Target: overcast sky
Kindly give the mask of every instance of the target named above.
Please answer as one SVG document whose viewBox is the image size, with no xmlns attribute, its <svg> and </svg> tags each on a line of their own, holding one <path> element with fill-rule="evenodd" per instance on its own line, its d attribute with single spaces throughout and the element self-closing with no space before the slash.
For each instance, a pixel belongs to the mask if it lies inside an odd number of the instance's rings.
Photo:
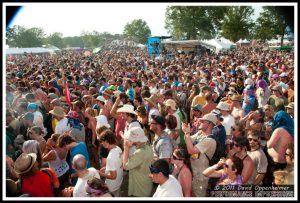
<svg viewBox="0 0 300 203">
<path fill-rule="evenodd" d="M 152 32 L 152 36 L 163 35 L 168 35 L 168 34 L 164 27 L 165 25 L 165 13 L 167 6 L 174 5 L 194 5 L 205 6 L 210 5 L 214 6 L 219 5 L 224 5 L 231 6 L 235 4 L 223 3 L 216 4 L 190 3 L 139 3 L 33 3 L 29 4 L 13 3 L 6 3 L 5 6 L 10 5 L 22 5 L 24 6 L 9 26 L 20 25 L 28 28 L 31 27 L 42 27 L 47 35 L 54 32 L 62 32 L 64 37 L 69 36 L 79 36 L 83 30 L 86 31 L 91 31 L 95 30 L 101 33 L 106 31 L 112 34 L 122 34 L 125 24 L 135 19 L 141 19 L 146 21 Z M 255 19 L 259 16 L 259 12 L 262 11 L 262 4 L 257 4 L 253 3 L 243 4 L 238 5 L 243 5 L 254 6 L 255 10 L 255 15 L 252 17 Z"/>
</svg>

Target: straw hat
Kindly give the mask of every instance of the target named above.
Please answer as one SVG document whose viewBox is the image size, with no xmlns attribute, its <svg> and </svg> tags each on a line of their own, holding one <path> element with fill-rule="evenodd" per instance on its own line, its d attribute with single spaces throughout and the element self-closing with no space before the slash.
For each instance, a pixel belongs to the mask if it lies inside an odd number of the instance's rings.
<svg viewBox="0 0 300 203">
<path fill-rule="evenodd" d="M 147 142 L 148 140 L 148 139 L 145 135 L 144 130 L 140 127 L 134 127 L 125 132 L 124 137 L 126 139 L 132 142 Z"/>
<path fill-rule="evenodd" d="M 52 110 L 48 112 L 58 117 L 64 117 L 66 115 L 63 108 L 58 106 L 55 106 L 53 110 Z"/>
<path fill-rule="evenodd" d="M 150 103 L 154 106 L 158 105 L 157 104 L 157 100 L 158 98 L 156 94 L 152 95 L 151 94 L 150 98 L 145 98 L 146 101 Z"/>
<path fill-rule="evenodd" d="M 294 109 L 294 102 L 290 102 L 287 106 L 284 106 L 287 108 Z"/>
<path fill-rule="evenodd" d="M 228 103 L 224 102 L 219 102 L 217 106 L 215 107 L 218 109 L 222 110 L 229 111 L 229 107 Z"/>
<path fill-rule="evenodd" d="M 124 104 L 123 107 L 120 108 L 116 111 L 119 112 L 124 113 L 128 113 L 136 115 L 138 114 L 134 111 L 134 106 L 128 104 Z"/>
<path fill-rule="evenodd" d="M 237 94 L 233 94 L 233 96 L 231 98 L 232 101 L 242 101 L 242 99 L 241 95 Z"/>
<path fill-rule="evenodd" d="M 165 106 L 170 106 L 172 110 L 175 110 L 176 112 L 176 103 L 173 99 L 169 99 L 164 102 Z"/>
<path fill-rule="evenodd" d="M 22 174 L 26 173 L 31 170 L 31 169 L 35 163 L 37 159 L 37 155 L 35 153 L 31 153 L 27 154 L 26 153 L 22 153 L 17 159 L 14 164 L 14 169 L 17 174 Z"/>
<path fill-rule="evenodd" d="M 217 122 L 217 118 L 216 115 L 209 113 L 211 114 L 207 114 L 205 115 L 201 118 L 199 118 L 199 120 L 203 120 L 212 122 L 215 126 Z"/>
</svg>

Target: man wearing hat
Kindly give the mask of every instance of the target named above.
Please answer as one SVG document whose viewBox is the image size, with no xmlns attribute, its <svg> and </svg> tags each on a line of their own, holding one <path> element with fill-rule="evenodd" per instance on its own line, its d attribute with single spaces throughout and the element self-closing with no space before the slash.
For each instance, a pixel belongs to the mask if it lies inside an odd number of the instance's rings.
<svg viewBox="0 0 300 203">
<path fill-rule="evenodd" d="M 154 159 L 164 159 L 168 161 L 168 163 L 170 163 L 173 150 L 173 146 L 172 142 L 170 138 L 164 130 L 166 128 L 165 121 L 164 117 L 163 117 L 159 115 L 152 115 L 149 124 L 150 128 L 155 134 L 154 142 L 153 143 Z"/>
<path fill-rule="evenodd" d="M 286 111 L 294 120 L 294 102 L 290 102 L 286 107 L 285 105 L 286 109 Z"/>
<path fill-rule="evenodd" d="M 58 106 L 55 106 L 54 109 L 49 112 L 49 113 L 53 115 L 56 120 L 58 121 L 55 128 L 55 133 L 62 134 L 65 132 L 70 131 L 71 129 L 69 125 L 67 125 L 68 123 L 68 119 L 64 116 L 66 115 L 63 108 Z"/>
<path fill-rule="evenodd" d="M 169 175 L 170 173 L 168 161 L 161 159 L 158 160 L 154 161 L 152 165 L 148 168 L 150 168 L 150 172 L 149 176 L 152 180 L 154 183 L 158 183 L 159 184 L 153 196 L 154 197 L 183 197 L 182 189 L 181 185 L 177 179 L 172 175 Z"/>
<path fill-rule="evenodd" d="M 167 115 L 172 115 L 176 118 L 177 124 L 176 128 L 176 132 L 178 135 L 181 128 L 181 123 L 180 118 L 177 112 L 175 111 L 177 110 L 176 107 L 176 103 L 173 99 L 169 99 L 165 101 L 164 104 L 166 108 Z M 179 137 L 178 138 L 179 140 Z"/>
<path fill-rule="evenodd" d="M 200 127 L 200 122 L 199 118 L 201 118 L 202 114 L 202 106 L 199 104 L 196 105 L 191 107 L 192 111 L 192 118 L 193 118 L 191 122 L 191 134 L 196 134 L 198 131 L 199 125 Z"/>
<path fill-rule="evenodd" d="M 268 104 L 272 106 L 274 110 L 275 113 L 279 111 L 283 111 L 285 110 L 285 106 L 288 105 L 288 101 L 286 97 L 283 96 L 282 92 L 282 88 L 278 85 L 272 87 L 272 91 L 273 95 L 271 95 L 268 101 Z"/>
<path fill-rule="evenodd" d="M 229 105 L 225 102 L 218 102 L 220 103 L 216 106 L 216 110 L 217 108 L 222 114 L 223 120 L 222 124 L 225 128 L 227 137 L 229 138 L 231 134 L 231 128 L 234 124 L 235 122 L 234 118 L 229 112 Z"/>
<path fill-rule="evenodd" d="M 157 107 L 157 103 L 158 97 L 155 93 L 154 95 L 151 95 L 150 98 L 145 98 L 146 104 L 146 108 L 149 113 L 148 120 L 150 122 L 152 114 L 153 115 L 160 115 L 160 113 Z"/>
<path fill-rule="evenodd" d="M 124 130 L 123 135 L 127 134 L 130 129 L 134 127 L 141 127 L 140 123 L 137 121 L 136 117 L 137 113 L 134 110 L 134 106 L 133 106 L 129 104 L 124 104 L 123 107 L 119 108 L 117 111 L 118 113 L 122 113 L 122 119 L 126 121 Z M 129 156 L 130 156 L 134 153 L 135 149 L 135 146 L 132 146 L 130 149 L 130 151 Z M 120 132 L 122 137 L 123 137 L 121 132 Z"/>
<path fill-rule="evenodd" d="M 150 197 L 153 185 L 151 181 L 148 176 L 149 172 L 149 167 L 153 158 L 153 151 L 151 147 L 147 144 L 148 138 L 146 137 L 143 129 L 139 127 L 133 127 L 124 134 L 124 141 L 123 164 L 123 170 L 129 170 L 128 196 L 143 197 Z M 136 145 L 136 150 L 134 154 L 128 160 L 129 150 L 132 145 Z M 135 186 L 139 185 L 139 187 Z"/>
<path fill-rule="evenodd" d="M 30 154 L 22 153 L 16 160 L 14 164 L 14 168 L 15 172 L 19 175 L 22 180 L 22 186 L 21 184 L 22 193 L 31 195 L 33 197 L 54 197 L 53 188 L 59 188 L 59 181 L 57 177 L 53 171 L 49 168 L 43 170 L 47 170 L 47 172 L 43 171 L 39 168 L 39 165 L 37 159 L 37 155 L 34 153 L 28 153 Z M 51 177 L 52 175 L 52 179 L 51 181 Z"/>
<path fill-rule="evenodd" d="M 241 106 L 242 99 L 241 95 L 237 94 L 233 94 L 230 99 L 231 99 L 232 103 L 231 104 L 231 110 L 232 108 L 231 114 L 235 120 L 236 121 L 240 120 L 241 119 L 245 116 L 245 113 L 243 109 L 242 108 L 242 104 Z"/>
<path fill-rule="evenodd" d="M 32 113 L 33 113 L 34 117 L 33 124 L 40 127 L 43 131 L 45 136 L 47 134 L 47 130 L 44 126 L 43 117 L 42 113 L 39 111 L 38 110 L 39 107 L 38 106 L 36 103 L 29 103 L 27 107 L 28 111 Z"/>
<path fill-rule="evenodd" d="M 205 155 L 205 154 L 211 159 L 215 153 L 216 147 L 216 141 L 212 138 L 207 136 L 212 135 L 212 130 L 217 123 L 217 117 L 211 113 L 206 115 L 199 119 L 201 123 L 199 127 L 199 131 L 194 135 L 191 136 L 190 131 L 190 125 L 183 123 L 182 128 L 185 134 L 185 140 L 188 152 L 191 156 L 190 161 L 191 159 L 191 164 L 193 172 L 193 177 L 192 184 L 194 195 L 197 197 L 206 197 L 206 191 L 208 184 L 208 179 L 205 178 L 202 173 L 209 165 L 209 161 Z"/>
</svg>

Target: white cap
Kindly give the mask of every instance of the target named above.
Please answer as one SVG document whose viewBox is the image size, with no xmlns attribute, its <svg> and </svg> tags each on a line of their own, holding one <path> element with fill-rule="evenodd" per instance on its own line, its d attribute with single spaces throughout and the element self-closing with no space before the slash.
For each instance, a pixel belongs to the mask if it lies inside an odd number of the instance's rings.
<svg viewBox="0 0 300 203">
<path fill-rule="evenodd" d="M 147 142 L 148 140 L 148 139 L 145 135 L 144 130 L 140 127 L 134 127 L 132 128 L 131 128 L 127 131 L 126 132 L 125 131 L 124 138 L 132 142 Z"/>
<path fill-rule="evenodd" d="M 103 96 L 99 96 L 95 99 L 102 102 L 105 102 L 105 98 Z"/>
<path fill-rule="evenodd" d="M 100 127 L 105 126 L 109 128 L 110 128 L 110 124 L 109 126 L 106 116 L 102 115 L 100 115 L 96 117 L 97 123 L 97 124 L 96 128 Z"/>
<path fill-rule="evenodd" d="M 286 72 L 282 72 L 279 76 L 280 77 L 287 77 L 288 76 Z"/>
<path fill-rule="evenodd" d="M 215 107 L 218 109 L 222 110 L 229 111 L 229 107 L 228 103 L 224 102 L 219 102 L 217 106 Z"/>
</svg>

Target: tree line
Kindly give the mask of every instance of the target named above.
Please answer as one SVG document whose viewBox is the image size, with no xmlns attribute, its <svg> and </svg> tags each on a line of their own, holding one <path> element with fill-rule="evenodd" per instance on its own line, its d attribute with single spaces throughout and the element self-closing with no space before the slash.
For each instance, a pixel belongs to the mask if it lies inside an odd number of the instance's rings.
<svg viewBox="0 0 300 203">
<path fill-rule="evenodd" d="M 194 39 L 209 39 L 222 36 L 234 42 L 240 39 L 259 39 L 263 41 L 268 40 L 277 36 L 281 36 L 281 41 L 283 41 L 283 37 L 288 31 L 288 26 L 293 33 L 294 25 L 294 19 L 290 16 L 294 16 L 294 6 L 264 6 L 260 16 L 254 21 L 252 17 L 254 13 L 254 9 L 250 6 L 168 6 L 165 15 L 165 27 L 174 40 L 178 40 L 185 39 L 189 40 Z M 63 37 L 62 33 L 57 32 L 47 35 L 42 28 L 32 27 L 34 28 L 27 28 L 16 25 L 6 30 L 6 44 L 10 47 L 39 47 L 50 44 L 59 48 L 75 47 L 88 48 L 93 48 L 105 45 L 116 39 L 120 40 L 127 39 L 143 44 L 147 44 L 147 38 L 151 35 L 151 31 L 146 21 L 139 18 L 125 24 L 122 34 L 117 34 L 113 35 L 107 32 L 100 33 L 97 31 L 83 31 L 80 36 L 68 37 Z"/>
</svg>

